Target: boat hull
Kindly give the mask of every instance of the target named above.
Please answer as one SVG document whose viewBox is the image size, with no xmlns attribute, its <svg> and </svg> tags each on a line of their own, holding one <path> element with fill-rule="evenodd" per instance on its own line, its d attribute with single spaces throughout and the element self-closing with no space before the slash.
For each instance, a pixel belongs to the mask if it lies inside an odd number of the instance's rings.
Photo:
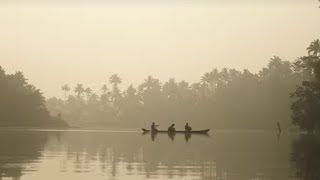
<svg viewBox="0 0 320 180">
<path fill-rule="evenodd" d="M 176 133 L 191 134 L 206 134 L 211 130 L 209 129 L 202 130 L 192 131 L 180 131 L 170 132 L 166 130 L 161 130 L 153 131 L 142 128 L 142 131 L 145 133 Z"/>
</svg>

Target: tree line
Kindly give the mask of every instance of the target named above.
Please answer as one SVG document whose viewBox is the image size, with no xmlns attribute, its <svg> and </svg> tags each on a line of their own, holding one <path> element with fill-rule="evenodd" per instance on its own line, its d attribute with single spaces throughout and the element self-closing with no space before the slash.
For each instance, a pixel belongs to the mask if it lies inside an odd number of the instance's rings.
<svg viewBox="0 0 320 180">
<path fill-rule="evenodd" d="M 66 127 L 67 125 L 61 118 L 57 117 L 50 116 L 48 111 L 45 105 L 45 99 L 42 94 L 41 91 L 34 86 L 28 83 L 22 72 L 17 72 L 13 74 L 7 74 L 0 65 L 0 126 L 4 127 L 21 127 L 25 126 L 44 127 Z"/>
<path fill-rule="evenodd" d="M 182 127 L 185 122 L 189 122 L 195 128 L 199 127 L 257 129 L 275 129 L 278 121 L 284 129 L 290 129 L 295 125 L 309 132 L 319 132 L 320 128 L 319 120 L 320 113 L 319 109 L 320 105 L 320 45 L 319 40 L 314 40 L 307 49 L 308 54 L 293 61 L 283 60 L 279 57 L 275 56 L 271 58 L 267 66 L 262 68 L 259 72 L 253 73 L 246 69 L 242 70 L 224 68 L 219 70 L 215 68 L 203 75 L 197 83 L 189 83 L 185 81 L 178 81 L 172 78 L 165 82 L 151 76 L 146 77 L 142 83 L 136 87 L 131 85 L 122 91 L 119 87 L 123 80 L 116 74 L 112 75 L 106 84 L 102 85 L 100 93 L 93 92 L 90 88 L 80 84 L 71 88 L 68 84 L 61 87 L 65 94 L 63 99 L 54 98 L 45 99 L 39 89 L 28 83 L 22 72 L 17 72 L 13 74 L 7 74 L 0 66 L 0 126 L 68 126 L 62 119 L 72 126 L 93 127 L 129 127 L 136 128 L 148 125 L 153 121 L 159 123 L 161 128 L 165 128 L 172 123 Z"/>
<path fill-rule="evenodd" d="M 303 128 L 306 121 L 300 122 L 301 119 L 306 118 L 315 123 L 318 116 L 319 105 L 315 103 L 314 116 L 303 117 L 304 108 L 308 106 L 310 102 L 304 102 L 302 96 L 308 96 L 304 92 L 314 83 L 312 91 L 316 93 L 315 88 L 319 90 L 317 70 L 319 59 L 319 40 L 314 40 L 307 49 L 309 54 L 293 61 L 283 60 L 279 57 L 275 56 L 271 58 L 267 66 L 262 68 L 258 73 L 253 73 L 246 69 L 242 70 L 224 68 L 220 70 L 215 68 L 211 71 L 204 73 L 199 82 L 191 83 L 184 81 L 178 81 L 172 78 L 164 82 L 150 75 L 137 87 L 131 85 L 123 91 L 119 87 L 123 80 L 116 74 L 108 78 L 108 84 L 101 85 L 101 94 L 92 91 L 89 87 L 79 84 L 72 88 L 68 85 L 61 86 L 65 94 L 65 99 L 51 98 L 47 100 L 47 107 L 52 114 L 60 114 L 71 124 L 77 126 L 108 126 L 139 127 L 148 125 L 153 121 L 159 123 L 161 129 L 172 123 L 181 124 L 188 122 L 197 127 L 204 126 L 219 128 L 264 129 L 275 129 L 278 121 L 284 129 L 292 128 L 292 121 Z M 315 99 L 313 95 L 310 99 Z"/>
</svg>

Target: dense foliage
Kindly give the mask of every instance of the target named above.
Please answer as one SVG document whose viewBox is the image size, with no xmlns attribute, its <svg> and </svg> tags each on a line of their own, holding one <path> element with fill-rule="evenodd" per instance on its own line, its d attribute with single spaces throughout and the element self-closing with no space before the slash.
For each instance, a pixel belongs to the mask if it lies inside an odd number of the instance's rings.
<svg viewBox="0 0 320 180">
<path fill-rule="evenodd" d="M 101 127 L 106 126 L 139 127 L 149 125 L 153 121 L 161 125 L 159 128 L 165 128 L 172 123 L 176 123 L 178 129 L 183 127 L 185 122 L 189 122 L 192 126 L 197 127 L 233 128 L 252 129 L 256 128 L 263 129 L 275 129 L 278 121 L 285 128 L 290 128 L 291 124 L 290 115 L 290 105 L 292 102 L 290 95 L 296 88 L 307 76 L 293 68 L 293 64 L 278 57 L 273 57 L 269 62 L 268 66 L 260 70 L 259 73 L 253 73 L 246 69 L 242 71 L 225 68 L 221 70 L 215 69 L 204 74 L 201 78 L 199 82 L 191 84 L 185 81 L 178 82 L 174 79 L 170 79 L 166 82 L 162 83 L 156 78 L 149 76 L 136 88 L 131 85 L 126 90 L 122 91 L 118 88 L 122 79 L 115 74 L 111 76 L 109 80 L 111 86 L 103 85 L 101 90 L 102 94 L 98 95 L 89 88 L 85 88 L 82 84 L 78 84 L 74 89 L 74 94 L 70 91 L 72 88 L 65 84 L 62 88 L 66 95 L 64 99 L 50 98 L 47 102 L 47 106 L 50 112 L 55 115 L 61 113 L 64 118 L 71 124 L 75 126 L 96 126 Z"/>
<path fill-rule="evenodd" d="M 22 72 L 17 72 L 14 74 L 6 74 L 0 65 L 0 126 L 11 126 L 9 127 L 18 126 L 64 126 L 66 125 L 63 121 L 56 118 L 52 118 L 50 117 L 45 105 L 45 100 L 41 93 L 39 89 L 38 89 L 32 85 L 28 84 Z"/>
<path fill-rule="evenodd" d="M 300 58 L 295 62 L 295 66 L 296 70 L 302 73 L 307 74 L 311 77 L 309 81 L 303 81 L 302 85 L 298 87 L 296 91 L 291 95 L 295 100 L 291 107 L 293 111 L 293 115 L 292 116 L 293 122 L 303 129 L 309 132 L 320 131 L 320 119 L 319 121 L 320 113 L 320 44 L 319 40 L 314 40 L 307 49 L 309 54 Z"/>
<path fill-rule="evenodd" d="M 293 62 L 283 60 L 276 56 L 270 59 L 268 65 L 257 73 L 252 73 L 246 69 L 242 71 L 225 68 L 221 70 L 215 69 L 204 74 L 199 82 L 191 84 L 185 81 L 178 82 L 173 78 L 164 83 L 149 75 L 136 89 L 131 85 L 123 92 L 118 87 L 122 80 L 117 74 L 112 75 L 109 80 L 112 85 L 110 91 L 107 85 L 102 86 L 102 94 L 98 95 L 89 88 L 84 88 L 83 84 L 78 84 L 74 90 L 75 95 L 69 94 L 70 88 L 67 84 L 62 87 L 66 94 L 64 101 L 53 97 L 46 102 L 48 107 L 52 114 L 62 113 L 65 118 L 72 124 L 78 126 L 119 126 L 136 127 L 148 125 L 152 121 L 162 124 L 164 129 L 173 122 L 181 126 L 187 121 L 196 126 L 206 126 L 218 128 L 267 129 L 275 129 L 278 121 L 284 129 L 292 128 L 291 117 L 294 124 L 310 132 L 320 129 L 319 119 L 320 115 L 320 45 L 319 40 L 314 40 L 308 48 L 308 55 L 300 58 Z"/>
</svg>

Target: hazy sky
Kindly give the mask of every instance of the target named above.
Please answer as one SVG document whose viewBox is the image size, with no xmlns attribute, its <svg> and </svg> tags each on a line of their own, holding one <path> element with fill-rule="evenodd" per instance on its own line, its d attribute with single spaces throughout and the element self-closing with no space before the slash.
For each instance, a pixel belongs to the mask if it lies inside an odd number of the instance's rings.
<svg viewBox="0 0 320 180">
<path fill-rule="evenodd" d="M 124 86 L 131 84 L 137 85 L 150 74 L 163 81 L 171 77 L 192 82 L 198 81 L 203 73 L 210 71 L 215 67 L 220 68 L 224 67 L 241 69 L 246 68 L 254 72 L 266 65 L 272 56 L 277 55 L 287 60 L 292 60 L 306 53 L 305 50 L 311 41 L 320 37 L 320 14 L 319 3 L 315 0 L 260 0 L 215 1 L 179 0 L 121 1 L 81 1 L 71 1 L 65 2 L 37 0 L 29 1 L 16 0 L 14 4 L 9 0 L 0 2 L 0 64 L 9 74 L 18 71 L 23 71 L 31 83 L 42 89 L 46 96 L 62 96 L 61 85 L 66 84 L 73 86 L 77 83 L 81 83 L 98 91 L 101 85 L 107 82 L 110 74 L 117 73 L 123 78 Z"/>
</svg>

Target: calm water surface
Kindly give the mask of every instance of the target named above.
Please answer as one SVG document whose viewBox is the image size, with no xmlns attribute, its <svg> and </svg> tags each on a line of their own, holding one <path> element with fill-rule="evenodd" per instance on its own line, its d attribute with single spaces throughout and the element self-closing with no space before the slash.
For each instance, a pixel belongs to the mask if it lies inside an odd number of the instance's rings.
<svg viewBox="0 0 320 180">
<path fill-rule="evenodd" d="M 173 138 L 164 133 L 153 137 L 149 134 L 143 135 L 139 132 L 91 131 L 50 131 L 28 130 L 0 130 L 0 179 L 42 180 L 46 179 L 71 180 L 69 179 L 84 180 L 90 179 L 94 180 L 143 179 L 181 179 L 185 180 L 192 179 L 243 180 L 275 180 L 298 179 L 320 179 L 320 160 L 319 156 L 320 150 L 319 138 L 285 133 L 280 136 L 273 132 L 252 132 L 247 131 L 229 132 L 211 132 L 210 136 L 196 135 L 189 137 L 177 134 Z"/>
</svg>

